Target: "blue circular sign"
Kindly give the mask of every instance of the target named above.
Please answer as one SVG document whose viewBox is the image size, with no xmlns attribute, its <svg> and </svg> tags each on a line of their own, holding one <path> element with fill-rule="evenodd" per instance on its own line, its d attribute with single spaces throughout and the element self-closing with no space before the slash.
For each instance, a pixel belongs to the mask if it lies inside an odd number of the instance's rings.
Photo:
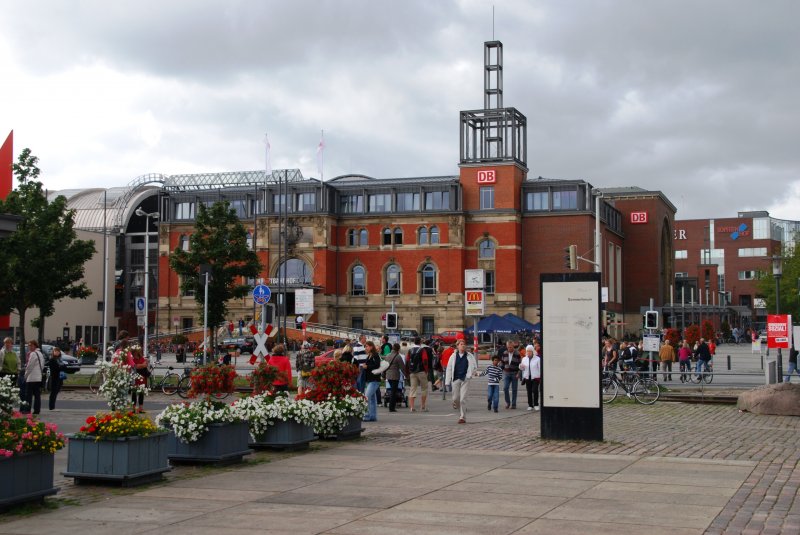
<svg viewBox="0 0 800 535">
<path fill-rule="evenodd" d="M 253 294 L 253 298 L 256 304 L 266 304 L 270 299 L 271 295 L 271 291 L 269 287 L 262 284 L 260 284 L 254 287 Z"/>
</svg>

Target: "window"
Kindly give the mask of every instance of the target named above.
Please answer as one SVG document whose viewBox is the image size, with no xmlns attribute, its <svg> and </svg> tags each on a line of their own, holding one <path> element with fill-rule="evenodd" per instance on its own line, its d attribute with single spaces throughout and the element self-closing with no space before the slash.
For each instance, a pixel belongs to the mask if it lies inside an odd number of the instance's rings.
<svg viewBox="0 0 800 535">
<path fill-rule="evenodd" d="M 676 272 L 675 274 L 675 278 L 688 278 L 688 272 Z"/>
<path fill-rule="evenodd" d="M 553 210 L 560 210 L 577 209 L 577 190 L 570 190 L 568 191 L 554 191 L 552 195 L 553 205 Z"/>
<path fill-rule="evenodd" d="M 739 271 L 738 276 L 739 280 L 754 280 L 759 278 L 758 276 L 758 272 L 753 270 L 749 270 L 747 271 Z"/>
<path fill-rule="evenodd" d="M 436 295 L 436 268 L 431 264 L 425 264 L 421 271 L 421 291 L 422 295 Z"/>
<path fill-rule="evenodd" d="M 766 246 L 761 248 L 738 248 L 738 257 L 767 257 L 767 250 Z"/>
<path fill-rule="evenodd" d="M 388 228 L 384 228 L 382 232 L 382 244 L 385 245 L 391 245 L 392 241 L 392 231 Z"/>
<path fill-rule="evenodd" d="M 397 227 L 394 230 L 394 244 L 397 245 L 402 245 L 403 243 L 403 232 L 401 228 Z"/>
<path fill-rule="evenodd" d="M 706 264 L 720 264 L 724 263 L 724 249 L 700 249 L 700 262 Z"/>
<path fill-rule="evenodd" d="M 311 268 L 303 260 L 296 258 L 290 258 L 279 266 L 277 274 L 278 277 L 284 277 L 291 284 L 311 284 L 313 279 L 313 274 Z"/>
<path fill-rule="evenodd" d="M 432 226 L 430 229 L 430 243 L 433 244 L 439 244 L 440 242 L 439 234 L 439 230 L 437 226 Z"/>
<path fill-rule="evenodd" d="M 347 232 L 347 245 L 350 246 L 355 246 L 357 245 L 356 236 L 356 231 L 353 229 L 349 229 Z"/>
<path fill-rule="evenodd" d="M 420 193 L 397 193 L 397 202 L 396 211 L 418 211 L 420 208 Z"/>
<path fill-rule="evenodd" d="M 286 204 L 285 200 L 287 196 L 284 194 L 274 194 L 272 197 L 272 213 L 278 213 L 282 212 L 285 208 Z"/>
<path fill-rule="evenodd" d="M 770 239 L 770 218 L 753 218 L 753 239 Z"/>
<path fill-rule="evenodd" d="M 422 330 L 421 334 L 426 338 L 428 338 L 435 333 L 435 318 L 432 316 L 422 316 Z"/>
<path fill-rule="evenodd" d="M 252 250 L 253 248 L 253 235 L 249 230 L 246 235 L 246 238 L 247 248 Z"/>
<path fill-rule="evenodd" d="M 425 192 L 425 210 L 449 210 L 449 192 L 445 191 L 437 191 L 433 192 Z"/>
<path fill-rule="evenodd" d="M 479 244 L 479 258 L 486 259 L 495 258 L 495 245 L 493 241 L 489 239 L 483 239 Z"/>
<path fill-rule="evenodd" d="M 230 201 L 230 206 L 235 212 L 238 218 L 243 218 L 247 217 L 247 205 L 246 200 L 241 199 L 235 200 Z"/>
<path fill-rule="evenodd" d="M 427 245 L 429 241 L 429 236 L 427 227 L 420 227 L 418 230 L 418 244 L 423 245 Z"/>
<path fill-rule="evenodd" d="M 186 235 L 181 235 L 179 238 L 179 246 L 181 250 L 188 252 L 189 250 L 189 237 Z"/>
<path fill-rule="evenodd" d="M 183 202 L 175 204 L 175 219 L 194 219 L 195 215 L 195 204 L 192 202 Z"/>
<path fill-rule="evenodd" d="M 484 273 L 485 280 L 484 281 L 484 289 L 487 294 L 495 294 L 495 270 L 485 270 Z"/>
<path fill-rule="evenodd" d="M 351 286 L 351 295 L 357 296 L 361 296 L 366 295 L 366 288 L 365 284 L 366 272 L 364 267 L 359 265 L 360 266 L 356 266 L 352 269 Z"/>
<path fill-rule="evenodd" d="M 400 278 L 401 274 L 400 269 L 396 264 L 390 264 L 386 270 L 386 287 L 385 291 L 386 295 L 399 295 L 401 290 L 400 283 Z"/>
<path fill-rule="evenodd" d="M 363 213 L 363 195 L 343 195 L 340 199 L 340 207 L 342 213 Z"/>
<path fill-rule="evenodd" d="M 675 253 L 675 259 L 688 259 L 688 251 L 686 250 L 676 250 Z"/>
<path fill-rule="evenodd" d="M 368 233 L 366 229 L 361 229 L 359 232 L 359 245 L 362 246 L 367 246 L 368 244 Z"/>
<path fill-rule="evenodd" d="M 356 329 L 363 330 L 364 328 L 364 324 L 363 317 L 361 316 L 353 316 L 351 319 L 351 327 L 352 329 Z"/>
<path fill-rule="evenodd" d="M 494 207 L 494 186 L 485 186 L 480 188 L 480 210 L 493 209 Z"/>
<path fill-rule="evenodd" d="M 536 211 L 545 211 L 549 209 L 549 193 L 546 191 L 540 191 L 538 192 L 530 192 L 526 194 L 526 209 Z"/>
<path fill-rule="evenodd" d="M 296 210 L 304 212 L 312 212 L 316 211 L 316 192 L 307 192 L 303 193 L 297 194 L 296 199 Z"/>
<path fill-rule="evenodd" d="M 391 194 L 386 193 L 384 194 L 372 194 L 368 196 L 369 204 L 369 213 L 391 212 Z"/>
</svg>

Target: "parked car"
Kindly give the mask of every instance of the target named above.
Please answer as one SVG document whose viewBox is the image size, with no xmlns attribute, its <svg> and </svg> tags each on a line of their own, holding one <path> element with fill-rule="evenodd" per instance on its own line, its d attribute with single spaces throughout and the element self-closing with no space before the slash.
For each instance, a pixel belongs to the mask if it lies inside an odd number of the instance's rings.
<svg viewBox="0 0 800 535">
<path fill-rule="evenodd" d="M 231 351 L 238 348 L 242 354 L 251 354 L 255 348 L 255 340 L 251 337 L 236 337 L 232 338 L 224 338 L 218 345 L 218 349 L 222 351 Z"/>
<path fill-rule="evenodd" d="M 65 365 L 65 371 L 70 374 L 73 374 L 81 370 L 80 360 L 75 357 L 62 352 L 61 358 Z M 47 360 L 51 357 L 54 346 L 47 344 L 42 344 L 41 350 L 46 360 Z M 19 356 L 19 345 L 14 345 L 11 349 Z"/>
<path fill-rule="evenodd" d="M 405 341 L 412 340 L 420 335 L 416 329 L 400 329 L 399 332 L 401 340 Z"/>
<path fill-rule="evenodd" d="M 329 362 L 333 359 L 334 353 L 337 349 L 331 349 L 320 354 L 315 356 L 315 367 L 318 367 Z"/>
<path fill-rule="evenodd" d="M 459 331 L 451 330 L 449 331 L 444 331 L 431 337 L 432 340 L 437 340 L 441 343 L 448 345 L 453 344 L 456 342 L 459 336 L 463 338 L 463 332 Z"/>
</svg>

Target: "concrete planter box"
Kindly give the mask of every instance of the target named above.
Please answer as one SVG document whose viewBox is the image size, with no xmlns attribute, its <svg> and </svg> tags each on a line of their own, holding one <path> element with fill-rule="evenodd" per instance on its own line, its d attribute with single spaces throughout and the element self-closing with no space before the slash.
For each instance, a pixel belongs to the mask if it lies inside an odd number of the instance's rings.
<svg viewBox="0 0 800 535">
<path fill-rule="evenodd" d="M 160 479 L 163 473 L 170 470 L 167 458 L 167 443 L 168 433 L 164 432 L 144 437 L 130 437 L 115 439 L 105 439 L 97 441 L 92 437 L 77 437 L 71 436 L 68 445 L 68 459 L 67 470 L 63 475 L 74 478 L 76 483 L 104 481 L 120 483 L 124 486 L 132 486 Z"/>
<path fill-rule="evenodd" d="M 307 448 L 310 442 L 316 439 L 314 432 L 312 427 L 295 421 L 291 419 L 287 421 L 278 420 L 263 433 L 250 443 L 250 447 L 257 448 L 294 449 L 303 449 Z"/>
<path fill-rule="evenodd" d="M 54 487 L 54 453 L 31 452 L 0 459 L 0 511 L 12 505 L 29 501 L 38 501 L 43 502 L 45 496 L 56 494 L 59 489 Z"/>
<path fill-rule="evenodd" d="M 250 437 L 247 423 L 242 422 L 238 423 L 219 423 L 209 424 L 209 430 L 197 442 L 185 443 L 181 441 L 170 432 L 167 439 L 167 447 L 168 457 L 171 462 L 200 463 L 231 463 L 240 462 L 243 456 L 253 452 L 248 446 Z"/>
<path fill-rule="evenodd" d="M 326 439 L 345 440 L 359 438 L 363 430 L 361 417 L 350 416 L 347 423 L 338 433 L 330 435 L 325 435 L 321 437 Z"/>
</svg>

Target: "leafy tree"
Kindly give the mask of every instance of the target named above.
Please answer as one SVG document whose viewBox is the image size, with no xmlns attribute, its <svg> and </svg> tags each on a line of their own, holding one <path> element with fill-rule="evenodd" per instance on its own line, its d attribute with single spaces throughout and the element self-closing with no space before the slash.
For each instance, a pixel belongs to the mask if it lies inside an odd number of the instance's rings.
<svg viewBox="0 0 800 535">
<path fill-rule="evenodd" d="M 227 302 L 231 299 L 245 297 L 251 290 L 250 285 L 241 284 L 241 277 L 256 278 L 263 268 L 255 252 L 248 248 L 246 230 L 227 201 L 215 203 L 210 209 L 200 203 L 196 220 L 195 231 L 189 238 L 189 252 L 177 247 L 170 258 L 170 266 L 181 277 L 181 290 L 185 293 L 192 290 L 199 306 L 198 317 L 203 323 L 204 287 L 204 278 L 200 273 L 200 266 L 208 264 L 211 275 L 208 291 L 208 325 L 211 329 L 211 347 L 215 347 L 215 327 L 225 320 L 227 313 Z"/>
<path fill-rule="evenodd" d="M 780 282 L 780 314 L 792 314 L 793 319 L 800 317 L 800 258 L 795 247 L 785 247 L 782 252 L 775 251 L 783 256 L 782 271 Z M 772 269 L 772 264 L 770 260 L 760 275 L 757 285 L 759 295 L 765 297 L 767 304 L 767 310 L 769 314 L 774 314 L 776 310 L 776 284 Z"/>
<path fill-rule="evenodd" d="M 0 200 L 0 212 L 22 216 L 17 231 L 3 242 L 0 257 L 0 273 L 3 283 L 0 293 L 0 313 L 6 314 L 15 309 L 20 316 L 20 339 L 25 342 L 26 310 L 37 306 L 40 312 L 35 324 L 39 329 L 38 340 L 43 341 L 45 318 L 53 314 L 56 301 L 65 298 L 87 298 L 91 293 L 83 279 L 85 264 L 95 252 L 93 241 L 79 240 L 74 229 L 74 211 L 67 208 L 66 197 L 60 196 L 48 203 L 41 181 L 35 180 L 39 177 L 38 157 L 32 155 L 30 148 L 24 148 L 12 169 L 19 182 L 18 188 L 10 193 L 5 201 Z"/>
</svg>

